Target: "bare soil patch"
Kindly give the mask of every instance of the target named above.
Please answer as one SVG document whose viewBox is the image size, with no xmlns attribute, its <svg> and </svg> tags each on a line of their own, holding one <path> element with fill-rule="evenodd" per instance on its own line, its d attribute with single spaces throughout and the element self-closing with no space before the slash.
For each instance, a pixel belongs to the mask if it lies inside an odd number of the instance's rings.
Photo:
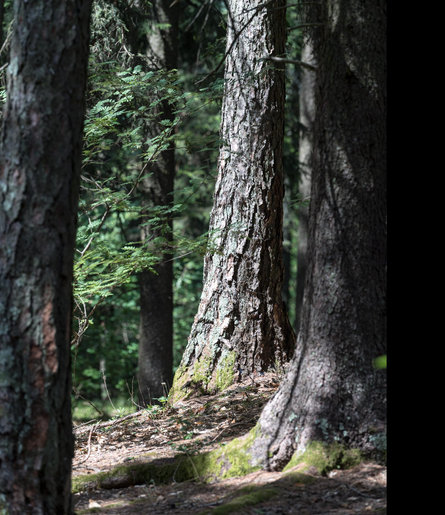
<svg viewBox="0 0 445 515">
<path fill-rule="evenodd" d="M 359 513 L 386 513 L 386 468 L 376 463 L 364 463 L 352 469 L 332 471 L 327 477 L 322 477 L 314 470 L 309 471 L 312 480 L 302 482 L 297 475 L 260 471 L 242 477 L 223 480 L 208 484 L 199 480 L 176 483 L 174 474 L 169 484 L 135 484 L 125 488 L 95 489 L 75 494 L 74 499 L 76 513 L 137 514 L 173 514 L 182 515 L 211 513 L 268 514 L 317 514 L 321 515 Z M 256 377 L 246 384 L 235 385 L 221 394 L 207 395 L 181 402 L 157 411 L 143 410 L 126 417 L 101 423 L 93 423 L 75 428 L 76 444 L 72 477 L 109 471 L 119 465 L 144 462 L 161 458 L 170 458 L 180 453 L 206 452 L 245 433 L 254 426 L 264 405 L 278 387 L 279 379 L 271 373 Z"/>
</svg>

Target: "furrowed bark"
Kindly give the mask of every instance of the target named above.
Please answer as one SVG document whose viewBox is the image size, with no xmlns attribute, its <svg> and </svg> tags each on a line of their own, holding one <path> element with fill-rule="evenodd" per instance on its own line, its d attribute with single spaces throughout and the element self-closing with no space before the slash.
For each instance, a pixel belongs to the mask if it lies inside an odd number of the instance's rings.
<svg viewBox="0 0 445 515">
<path fill-rule="evenodd" d="M 71 321 L 72 273 L 81 155 L 81 148 L 87 61 L 90 2 L 81 0 L 15 1 L 15 21 L 8 73 L 8 98 L 5 106 L 0 141 L 0 194 L 2 208 L 0 214 L 0 511 L 15 514 L 33 513 L 50 514 L 72 513 L 70 486 L 73 445 L 71 422 L 70 331 Z"/>
<path fill-rule="evenodd" d="M 280 366 L 288 360 L 294 348 L 294 338 L 281 297 L 283 270 L 281 253 L 282 245 L 282 213 L 283 191 L 282 151 L 284 108 L 284 65 L 272 63 L 265 58 L 272 55 L 280 55 L 284 52 L 285 32 L 285 10 L 281 0 L 264 5 L 258 0 L 246 2 L 229 1 L 227 49 L 229 49 L 225 67 L 225 90 L 222 111 L 221 146 L 210 227 L 211 245 L 204 261 L 204 285 L 200 303 L 180 368 L 175 378 L 176 394 L 189 379 L 202 386 L 222 389 L 233 382 L 247 377 L 251 374 Z"/>
<path fill-rule="evenodd" d="M 376 370 L 372 364 L 375 358 L 386 353 L 386 15 L 385 2 L 362 2 L 355 0 L 337 0 L 326 4 L 320 4 L 311 8 L 312 22 L 323 22 L 322 27 L 313 34 L 312 41 L 317 67 L 315 89 L 315 114 L 313 140 L 311 201 L 309 215 L 308 265 L 301 324 L 295 354 L 289 370 L 277 393 L 266 406 L 259 420 L 259 435 L 251 449 L 253 461 L 271 469 L 281 468 L 295 452 L 303 452 L 311 442 L 336 443 L 358 449 L 369 455 L 384 457 L 386 446 L 386 370 Z"/>
</svg>

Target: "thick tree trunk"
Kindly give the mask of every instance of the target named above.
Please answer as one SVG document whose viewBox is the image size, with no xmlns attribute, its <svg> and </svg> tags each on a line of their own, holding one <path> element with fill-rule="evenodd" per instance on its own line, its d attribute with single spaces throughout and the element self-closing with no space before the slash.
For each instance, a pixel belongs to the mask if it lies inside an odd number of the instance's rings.
<svg viewBox="0 0 445 515">
<path fill-rule="evenodd" d="M 297 264 L 296 302 L 295 309 L 295 330 L 298 335 L 301 323 L 301 316 L 303 301 L 304 288 L 308 263 L 308 225 L 309 205 L 311 182 L 311 170 L 312 134 L 315 110 L 314 97 L 314 91 L 315 75 L 313 70 L 302 67 L 301 74 L 300 97 L 299 108 L 300 120 L 299 155 L 299 166 L 300 172 L 298 218 L 298 241 Z M 303 46 L 301 58 L 303 62 L 315 65 L 310 41 L 305 41 Z"/>
<path fill-rule="evenodd" d="M 202 387 L 220 389 L 255 372 L 281 365 L 289 359 L 294 347 L 293 334 L 284 309 L 281 295 L 282 283 L 282 212 L 283 190 L 282 153 L 284 102 L 284 69 L 266 59 L 270 56 L 283 55 L 285 39 L 285 8 L 282 0 L 265 4 L 259 0 L 240 2 L 233 0 L 228 2 L 229 7 L 227 49 L 230 49 L 226 62 L 221 134 L 223 142 L 220 152 L 218 173 L 210 222 L 211 246 L 206 255 L 204 265 L 204 285 L 199 307 L 181 364 L 175 377 L 174 398 L 184 394 L 184 384 L 191 382 Z"/>
<path fill-rule="evenodd" d="M 162 257 L 162 262 L 155 267 L 157 274 L 147 271 L 140 274 L 140 330 L 138 368 L 139 400 L 141 405 L 152 403 L 154 399 L 166 395 L 172 383 L 173 373 L 173 269 L 172 256 L 168 253 Z M 148 40 L 147 56 L 149 65 L 152 69 L 169 70 L 177 67 L 178 5 L 170 6 L 171 0 L 157 0 L 152 3 L 152 27 Z M 143 194 L 143 204 L 150 213 L 150 208 L 170 205 L 173 200 L 175 165 L 174 146 L 172 142 L 168 149 L 160 153 L 156 161 L 150 167 L 149 176 L 143 180 L 140 190 Z M 164 128 L 162 121 L 172 121 L 174 117 L 172 107 L 167 100 L 160 105 L 157 121 L 153 121 L 147 129 L 147 136 L 151 138 L 158 137 Z M 142 229 L 142 241 L 148 241 L 155 236 L 159 236 L 161 232 L 146 224 Z M 166 220 L 167 230 L 163 232 L 167 240 L 171 242 L 172 224 L 171 218 Z"/>
<path fill-rule="evenodd" d="M 386 352 L 386 89 L 385 37 L 386 14 L 384 2 L 364 2 L 357 0 L 338 0 L 330 3 L 332 12 L 321 10 L 313 21 L 325 23 L 313 37 L 314 53 L 318 68 L 316 83 L 316 107 L 309 230 L 309 257 L 301 326 L 294 358 L 289 371 L 278 392 L 266 406 L 259 421 L 259 435 L 251 450 L 256 461 L 269 468 L 279 468 L 290 459 L 294 451 L 303 451 L 311 441 L 338 442 L 370 452 L 379 452 L 385 441 L 386 413 L 386 371 L 373 369 L 373 359 Z"/>
<path fill-rule="evenodd" d="M 70 336 L 71 322 L 72 271 L 81 156 L 81 148 L 88 47 L 88 30 L 90 2 L 86 0 L 38 0 L 15 2 L 15 22 L 8 75 L 8 94 L 0 140 L 0 341 L 0 512 L 15 514 L 71 514 L 71 461 L 73 453 L 71 418 Z"/>
</svg>

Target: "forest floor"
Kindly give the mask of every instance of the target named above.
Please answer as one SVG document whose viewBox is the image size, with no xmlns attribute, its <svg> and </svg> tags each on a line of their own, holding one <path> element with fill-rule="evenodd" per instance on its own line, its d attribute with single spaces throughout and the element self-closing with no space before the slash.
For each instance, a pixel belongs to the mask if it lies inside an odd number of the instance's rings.
<svg viewBox="0 0 445 515">
<path fill-rule="evenodd" d="M 299 514 L 324 515 L 386 513 L 386 468 L 378 463 L 367 462 L 346 470 L 335 470 L 322 477 L 314 468 L 304 472 L 307 480 L 297 480 L 298 476 L 277 472 L 258 471 L 244 476 L 207 483 L 199 480 L 176 482 L 174 477 L 166 484 L 150 483 L 118 485 L 114 488 L 100 488 L 93 482 L 89 488 L 74 494 L 75 514 L 89 513 L 120 514 L 178 515 L 235 513 L 240 514 L 272 515 Z M 73 466 L 73 481 L 82 476 L 111 471 L 115 466 L 172 458 L 180 454 L 191 454 L 213 450 L 220 445 L 246 433 L 254 426 L 264 405 L 280 384 L 276 376 L 266 374 L 256 377 L 250 384 L 236 385 L 217 395 L 207 395 L 177 403 L 174 407 L 155 407 L 109 421 L 75 426 L 76 444 Z"/>
</svg>

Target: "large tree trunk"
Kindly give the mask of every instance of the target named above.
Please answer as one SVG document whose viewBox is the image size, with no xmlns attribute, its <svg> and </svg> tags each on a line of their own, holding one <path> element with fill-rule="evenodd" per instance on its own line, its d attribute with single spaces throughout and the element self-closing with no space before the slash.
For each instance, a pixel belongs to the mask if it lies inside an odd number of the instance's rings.
<svg viewBox="0 0 445 515">
<path fill-rule="evenodd" d="M 297 280 L 296 286 L 295 329 L 297 336 L 300 329 L 304 290 L 308 260 L 308 229 L 309 205 L 311 182 L 311 170 L 312 134 L 315 110 L 314 97 L 314 91 L 315 75 L 313 70 L 305 67 L 301 71 L 301 77 L 299 105 L 300 126 L 299 147 L 299 168 L 300 172 L 299 189 L 298 222 Z M 303 45 L 301 58 L 304 63 L 315 65 L 312 53 L 312 46 L 310 41 L 306 40 Z"/>
<path fill-rule="evenodd" d="M 301 326 L 294 358 L 289 371 L 278 392 L 266 406 L 260 418 L 258 436 L 252 449 L 255 459 L 267 468 L 279 468 L 297 451 L 303 451 L 311 441 L 338 442 L 370 452 L 378 452 L 385 439 L 386 409 L 386 371 L 373 369 L 373 359 L 386 352 L 386 90 L 385 36 L 386 15 L 384 2 L 363 2 L 359 0 L 337 0 L 318 12 L 311 21 L 325 24 L 313 36 L 314 54 L 318 69 L 316 80 L 316 106 L 309 229 L 309 257 Z"/>
<path fill-rule="evenodd" d="M 71 463 L 73 448 L 71 418 L 70 335 L 71 324 L 72 272 L 81 157 L 81 148 L 87 61 L 90 0 L 36 0 L 15 2 L 15 22 L 8 75 L 8 94 L 0 140 L 0 343 L 0 512 L 15 514 L 71 514 Z"/>
<path fill-rule="evenodd" d="M 288 360 L 294 348 L 293 334 L 284 309 L 281 295 L 282 281 L 282 217 L 283 183 L 282 156 L 284 93 L 284 69 L 266 59 L 270 56 L 283 55 L 285 39 L 285 15 L 284 2 L 279 0 L 265 4 L 259 0 L 240 2 L 230 0 L 229 7 L 227 48 L 228 52 L 225 69 L 225 90 L 222 111 L 222 145 L 210 224 L 211 245 L 206 255 L 204 265 L 204 285 L 200 303 L 183 358 L 174 381 L 174 398 L 185 394 L 184 385 L 188 383 L 205 388 L 221 389 L 256 372 L 279 366 Z"/>
<path fill-rule="evenodd" d="M 138 368 L 139 402 L 144 405 L 166 394 L 172 383 L 173 373 L 173 268 L 172 255 L 167 252 L 155 269 L 156 273 L 149 271 L 140 274 L 140 330 Z M 171 6 L 171 0 L 157 0 L 152 3 L 151 17 L 152 28 L 148 38 L 147 56 L 149 65 L 152 69 L 171 70 L 177 67 L 178 5 Z M 171 205 L 173 198 L 175 163 L 174 144 L 170 143 L 169 147 L 158 156 L 156 162 L 152 163 L 149 170 L 150 175 L 143 180 L 140 189 L 143 194 L 143 205 L 149 210 L 154 207 Z M 158 137 L 165 127 L 161 124 L 166 121 L 172 122 L 174 118 L 172 106 L 167 101 L 163 101 L 158 108 L 157 118 L 147 129 L 147 137 L 152 138 Z M 167 217 L 164 229 L 158 230 L 146 224 L 142 228 L 142 240 L 147 241 L 156 236 L 164 235 L 169 243 L 172 236 L 172 219 Z"/>
</svg>

